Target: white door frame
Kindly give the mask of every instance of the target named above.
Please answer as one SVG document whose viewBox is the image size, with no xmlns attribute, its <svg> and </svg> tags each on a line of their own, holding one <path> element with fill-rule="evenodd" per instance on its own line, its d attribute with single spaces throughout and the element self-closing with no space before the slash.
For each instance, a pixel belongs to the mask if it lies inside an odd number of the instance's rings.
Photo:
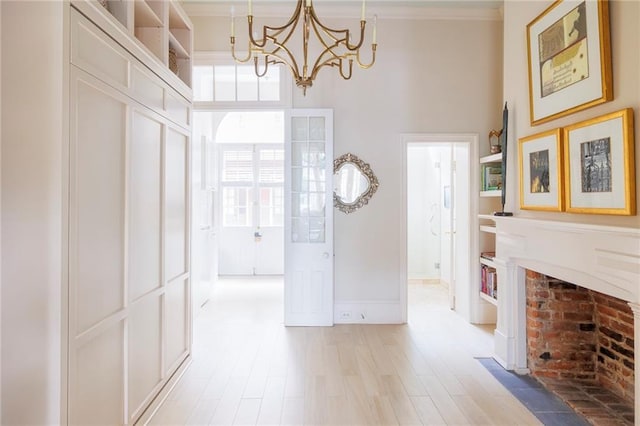
<svg viewBox="0 0 640 426">
<path fill-rule="evenodd" d="M 436 133 L 413 133 L 401 135 L 402 175 L 402 201 L 401 205 L 402 213 L 399 220 L 401 241 L 400 248 L 400 298 L 402 321 L 406 323 L 408 319 L 408 286 L 407 219 L 407 150 L 410 143 L 423 143 L 429 146 L 439 146 L 462 145 L 468 147 L 470 164 L 469 177 L 470 196 L 469 207 L 469 264 L 460 267 L 469 267 L 469 278 L 472 282 L 475 276 L 472 267 L 477 256 L 478 236 L 478 198 L 473 196 L 478 185 L 478 148 L 479 138 L 478 134 L 466 133 L 446 133 L 442 134 Z M 460 307 L 458 304 L 457 312 L 470 322 L 475 322 L 475 314 L 473 310 L 475 295 L 473 283 L 467 283 L 468 289 L 462 290 L 458 282 L 458 291 L 468 291 L 469 306 Z"/>
</svg>

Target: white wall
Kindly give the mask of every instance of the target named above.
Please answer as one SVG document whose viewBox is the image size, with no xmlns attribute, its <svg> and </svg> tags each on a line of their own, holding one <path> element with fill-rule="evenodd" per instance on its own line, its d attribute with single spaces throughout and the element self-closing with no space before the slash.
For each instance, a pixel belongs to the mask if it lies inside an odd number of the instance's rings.
<svg viewBox="0 0 640 426">
<path fill-rule="evenodd" d="M 2 1 L 2 74 L 2 162 L 1 166 L 2 204 L 1 278 L 2 282 L 1 318 L 2 354 L 1 378 L 2 382 L 2 424 L 58 424 L 61 420 L 61 323 L 62 171 L 62 116 L 61 112 L 64 98 L 62 89 L 63 55 L 62 47 L 64 18 L 62 2 L 14 2 Z"/>
<path fill-rule="evenodd" d="M 398 219 L 402 213 L 402 160 L 401 133 L 480 133 L 480 152 L 484 154 L 489 130 L 500 127 L 502 96 L 502 23 L 498 21 L 440 20 L 387 20 L 381 14 L 378 18 L 378 55 L 376 64 L 369 70 L 355 69 L 351 80 L 345 82 L 330 69 L 323 70 L 305 97 L 294 87 L 293 105 L 297 108 L 334 108 L 334 153 L 336 157 L 350 151 L 369 163 L 380 181 L 380 188 L 366 207 L 350 215 L 335 211 L 335 304 L 347 304 L 368 311 L 367 321 L 401 322 L 401 290 L 406 284 L 399 279 L 406 260 L 401 258 L 402 241 Z M 193 17 L 195 50 L 228 51 L 229 18 Z M 334 27 L 353 26 L 353 20 L 330 19 Z M 236 25 L 237 32 L 244 26 Z"/>
<path fill-rule="evenodd" d="M 504 65 L 504 93 L 510 109 L 508 165 L 508 185 L 507 210 L 524 217 L 528 217 L 595 224 L 640 227 L 640 220 L 638 216 L 621 217 L 606 215 L 592 215 L 528 211 L 519 209 L 519 182 L 517 176 L 517 139 L 523 137 L 584 120 L 632 106 L 634 110 L 635 137 L 636 199 L 640 200 L 640 107 L 640 28 L 640 1 L 613 0 L 609 2 L 611 35 L 614 100 L 534 127 L 530 126 L 527 60 L 526 25 L 544 11 L 549 4 L 545 2 L 533 1 L 504 1 L 504 57 L 508 59 Z"/>
</svg>

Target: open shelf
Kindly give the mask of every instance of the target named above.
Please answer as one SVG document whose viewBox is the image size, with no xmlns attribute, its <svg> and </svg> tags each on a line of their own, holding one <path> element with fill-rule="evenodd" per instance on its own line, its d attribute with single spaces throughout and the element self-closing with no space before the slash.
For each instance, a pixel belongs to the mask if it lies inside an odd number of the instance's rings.
<svg viewBox="0 0 640 426">
<path fill-rule="evenodd" d="M 498 154 L 494 154 L 486 156 L 480 158 L 480 162 L 481 164 L 488 163 L 498 163 L 502 161 L 502 153 L 496 153 Z"/>
<path fill-rule="evenodd" d="M 496 266 L 495 262 L 489 259 L 484 258 L 480 257 L 480 263 L 491 267 L 495 268 Z"/>
<path fill-rule="evenodd" d="M 480 296 L 480 298 L 492 304 L 497 306 L 497 299 L 494 298 L 482 292 L 479 292 Z"/>
<path fill-rule="evenodd" d="M 187 50 L 181 42 L 176 38 L 174 34 L 170 30 L 169 35 L 169 46 L 175 49 L 177 58 L 182 59 L 186 59 L 190 58 L 190 56 Z"/>
<path fill-rule="evenodd" d="M 480 191 L 480 197 L 500 197 L 502 193 L 501 190 L 491 190 L 487 191 Z"/>
<path fill-rule="evenodd" d="M 159 28 L 163 26 L 162 11 L 163 4 L 159 1 L 135 0 L 134 5 L 134 9 L 135 27 L 154 27 Z"/>
<path fill-rule="evenodd" d="M 496 234 L 496 229 L 495 225 L 480 225 L 480 231 L 485 232 Z"/>
</svg>

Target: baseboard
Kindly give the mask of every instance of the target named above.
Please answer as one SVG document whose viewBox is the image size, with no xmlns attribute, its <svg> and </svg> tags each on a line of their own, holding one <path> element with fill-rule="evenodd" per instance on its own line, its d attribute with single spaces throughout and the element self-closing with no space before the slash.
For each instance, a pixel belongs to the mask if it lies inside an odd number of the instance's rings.
<svg viewBox="0 0 640 426">
<path fill-rule="evenodd" d="M 191 355 L 188 355 L 185 359 L 156 396 L 134 424 L 146 426 L 150 421 L 164 402 L 170 393 L 177 384 L 190 365 L 191 365 L 192 359 Z"/>
<path fill-rule="evenodd" d="M 402 307 L 399 301 L 381 302 L 374 301 L 346 302 L 336 301 L 334 305 L 334 324 L 352 324 L 356 323 L 363 324 L 400 324 L 404 323 L 402 316 Z"/>
</svg>

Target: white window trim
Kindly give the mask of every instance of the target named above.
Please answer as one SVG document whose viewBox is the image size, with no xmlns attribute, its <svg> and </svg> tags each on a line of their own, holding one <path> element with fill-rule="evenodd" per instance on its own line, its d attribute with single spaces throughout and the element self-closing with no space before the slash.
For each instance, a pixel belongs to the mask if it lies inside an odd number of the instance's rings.
<svg viewBox="0 0 640 426">
<path fill-rule="evenodd" d="M 291 108 L 293 104 L 293 79 L 289 77 L 289 72 L 283 67 L 281 72 L 280 89 L 280 101 L 194 101 L 194 110 L 235 110 L 252 109 L 256 110 L 261 109 L 282 109 Z M 230 52 L 206 51 L 198 51 L 193 53 L 194 61 L 194 66 L 211 65 L 235 65 L 236 63 L 232 57 Z M 241 57 L 247 53 L 241 52 L 237 53 Z"/>
</svg>

